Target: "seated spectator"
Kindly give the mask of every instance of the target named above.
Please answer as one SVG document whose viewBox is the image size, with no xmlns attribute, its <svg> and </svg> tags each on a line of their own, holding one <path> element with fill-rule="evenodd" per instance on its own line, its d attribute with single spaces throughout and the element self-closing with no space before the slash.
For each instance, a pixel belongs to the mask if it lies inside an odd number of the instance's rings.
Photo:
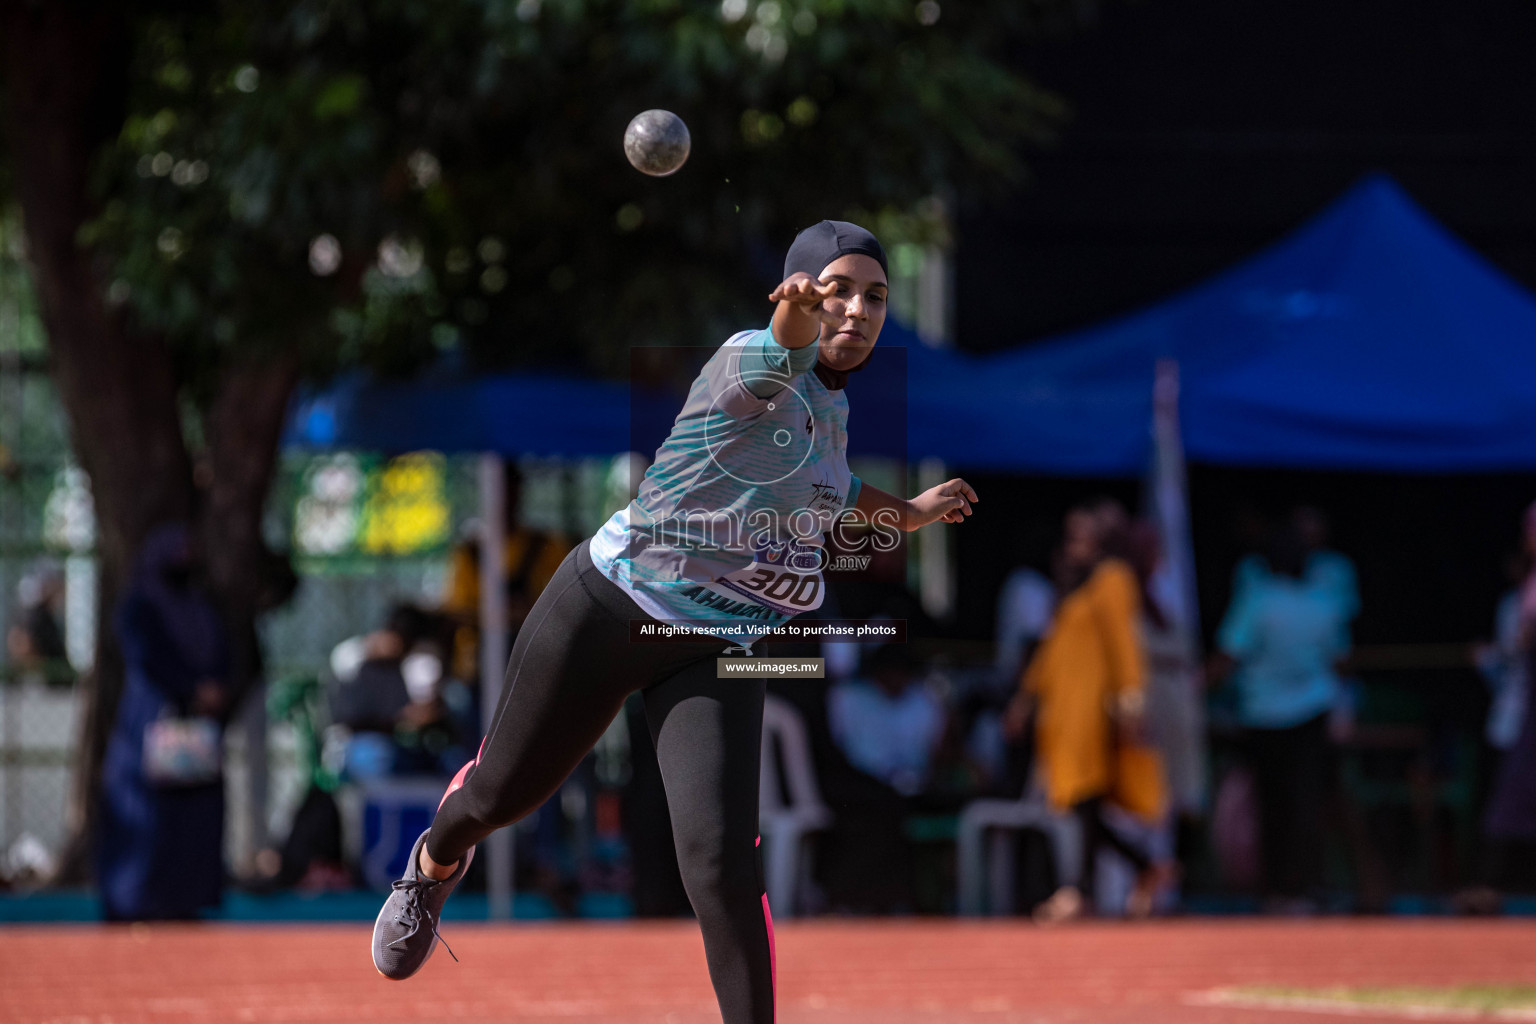
<svg viewBox="0 0 1536 1024">
<path fill-rule="evenodd" d="M 1046 574 L 1033 566 L 1025 564 L 1015 568 L 1005 580 L 998 596 L 995 631 L 996 639 L 995 666 L 1000 677 L 1012 682 L 1018 678 L 1034 649 L 1049 628 L 1056 599 L 1055 587 Z"/>
<path fill-rule="evenodd" d="M 64 594 L 64 576 L 52 565 L 42 565 L 27 574 L 18 585 L 17 594 L 20 606 L 18 620 L 7 632 L 6 643 L 9 656 L 21 672 L 51 682 L 71 682 L 73 677 L 66 659 L 65 639 L 59 620 Z"/>
<path fill-rule="evenodd" d="M 400 774 L 453 774 L 472 756 L 467 740 L 474 734 L 472 701 L 464 685 L 444 678 L 442 659 L 435 646 L 419 643 L 401 662 L 400 671 L 406 685 L 409 701 L 396 718 L 394 733 L 396 748 L 396 772 Z"/>
<path fill-rule="evenodd" d="M 337 679 L 332 699 L 332 717 L 334 722 L 345 725 L 355 732 L 392 732 L 396 718 L 410 700 L 401 668 L 404 657 L 416 640 L 427 632 L 425 614 L 414 606 L 402 603 L 392 608 L 383 627 L 364 636 L 343 642 L 332 656 L 332 667 Z"/>
<path fill-rule="evenodd" d="M 395 605 L 382 629 L 339 645 L 332 659 L 336 682 L 332 695 L 332 721 L 351 730 L 346 759 L 347 771 L 352 778 L 370 778 L 399 773 L 450 773 L 468 757 L 457 757 L 463 746 L 463 729 L 445 697 L 441 661 L 433 644 L 434 618 L 411 604 Z"/>
<path fill-rule="evenodd" d="M 817 874 L 829 909 L 842 913 L 907 913 L 916 905 L 914 850 L 905 833 L 908 816 L 932 809 L 925 788 L 939 763 L 938 750 L 947 725 L 941 705 L 934 725 L 936 703 L 916 677 L 905 645 L 887 644 L 870 651 L 864 667 L 853 680 L 823 688 L 813 680 L 778 686 L 775 690 L 800 708 L 806 723 L 823 797 L 834 813 L 833 823 L 818 845 Z"/>
<path fill-rule="evenodd" d="M 941 702 L 915 678 L 905 644 L 885 644 L 873 651 L 864 675 L 833 686 L 827 697 L 832 736 L 851 764 L 907 797 L 926 789 L 934 760 L 946 732 L 947 714 Z"/>
</svg>

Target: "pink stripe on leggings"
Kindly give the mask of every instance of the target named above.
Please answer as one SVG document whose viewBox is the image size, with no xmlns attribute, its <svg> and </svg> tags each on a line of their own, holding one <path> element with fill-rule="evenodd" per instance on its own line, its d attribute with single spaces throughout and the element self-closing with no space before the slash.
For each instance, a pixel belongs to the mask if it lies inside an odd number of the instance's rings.
<svg viewBox="0 0 1536 1024">
<path fill-rule="evenodd" d="M 777 1011 L 777 992 L 776 955 L 774 929 L 767 893 L 765 891 L 762 895 L 762 908 L 770 951 L 770 967 L 773 987 L 774 1007 L 774 1018 L 776 1021 Z M 755 846 L 761 847 L 761 835 L 756 838 Z"/>
<path fill-rule="evenodd" d="M 439 810 L 448 796 L 463 786 L 470 769 L 479 763 L 483 750 L 485 741 L 483 740 L 474 760 L 463 765 L 453 778 L 439 803 Z"/>
</svg>

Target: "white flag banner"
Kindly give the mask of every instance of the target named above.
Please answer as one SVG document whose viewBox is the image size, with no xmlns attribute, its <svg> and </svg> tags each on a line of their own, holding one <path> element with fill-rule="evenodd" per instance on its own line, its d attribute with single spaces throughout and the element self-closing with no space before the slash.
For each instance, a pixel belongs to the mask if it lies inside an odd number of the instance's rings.
<svg viewBox="0 0 1536 1024">
<path fill-rule="evenodd" d="M 1208 784 L 1200 661 L 1200 632 L 1186 470 L 1179 423 L 1179 381 L 1177 364 L 1169 360 L 1158 363 L 1154 387 L 1153 452 L 1145 495 L 1146 513 L 1154 524 L 1162 557 L 1148 587 L 1167 623 L 1163 629 L 1148 628 L 1149 679 L 1148 716 L 1163 756 L 1173 810 L 1179 813 L 1200 813 L 1206 805 Z"/>
<path fill-rule="evenodd" d="M 1163 557 L 1155 592 L 1164 606 L 1162 610 L 1180 632 L 1191 664 L 1198 664 L 1199 622 L 1194 557 L 1189 510 L 1187 478 L 1179 421 L 1179 372 L 1177 363 L 1172 360 L 1160 360 L 1156 367 L 1153 410 L 1153 454 L 1146 496 L 1149 514 L 1156 529 Z"/>
</svg>

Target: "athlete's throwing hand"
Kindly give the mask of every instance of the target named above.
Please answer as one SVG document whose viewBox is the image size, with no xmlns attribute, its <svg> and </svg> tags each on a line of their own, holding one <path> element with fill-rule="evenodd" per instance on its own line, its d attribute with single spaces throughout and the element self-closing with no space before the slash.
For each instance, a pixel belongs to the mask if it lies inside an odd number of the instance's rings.
<svg viewBox="0 0 1536 1024">
<path fill-rule="evenodd" d="M 823 323 L 837 325 L 844 317 L 835 315 L 825 309 L 822 302 L 837 295 L 838 282 L 823 283 L 803 272 L 796 272 L 788 277 L 770 293 L 769 300 L 779 304 L 773 318 L 773 335 L 780 344 L 789 349 L 800 348 L 817 340 Z"/>
<path fill-rule="evenodd" d="M 823 301 L 836 295 L 838 286 L 836 282 L 821 283 L 804 272 L 797 272 L 784 280 L 769 296 L 769 300 L 775 302 L 789 302 L 817 312 Z M 827 314 L 822 317 L 829 322 L 834 322 L 838 319 Z"/>
<path fill-rule="evenodd" d="M 907 529 L 912 530 L 936 521 L 959 523 L 966 517 L 972 514 L 972 504 L 979 500 L 973 488 L 962 479 L 956 478 L 931 488 L 908 501 L 907 520 Z"/>
</svg>

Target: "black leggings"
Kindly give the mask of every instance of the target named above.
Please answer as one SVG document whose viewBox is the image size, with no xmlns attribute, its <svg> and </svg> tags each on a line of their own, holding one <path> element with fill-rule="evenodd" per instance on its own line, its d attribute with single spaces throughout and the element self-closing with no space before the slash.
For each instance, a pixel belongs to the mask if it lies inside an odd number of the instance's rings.
<svg viewBox="0 0 1536 1024">
<path fill-rule="evenodd" d="M 1118 832 L 1104 817 L 1104 797 L 1094 797 L 1073 805 L 1072 811 L 1079 821 L 1082 832 L 1082 856 L 1079 889 L 1091 902 L 1096 892 L 1095 876 L 1098 851 L 1106 846 L 1118 853 L 1139 873 L 1145 872 L 1151 865 L 1151 859 L 1147 851 Z"/>
<path fill-rule="evenodd" d="M 1255 782 L 1259 806 L 1259 837 L 1265 895 L 1293 899 L 1314 898 L 1325 881 L 1325 809 L 1335 775 L 1334 752 L 1327 733 L 1328 717 L 1325 713 L 1291 728 L 1247 729 L 1244 739 Z"/>
<path fill-rule="evenodd" d="M 534 811 L 554 792 L 607 728 L 631 692 L 641 689 L 666 793 L 682 878 L 701 927 L 709 969 L 725 1024 L 771 1024 L 774 1018 L 772 926 L 757 853 L 759 777 L 764 682 L 760 679 L 716 679 L 717 660 L 729 646 L 723 639 L 640 643 L 630 641 L 629 620 L 649 618 L 623 591 L 594 568 L 585 541 L 567 557 L 534 606 L 516 640 L 499 706 L 478 757 L 456 777 L 437 813 L 426 848 L 440 864 L 454 864 L 484 837 Z"/>
</svg>

